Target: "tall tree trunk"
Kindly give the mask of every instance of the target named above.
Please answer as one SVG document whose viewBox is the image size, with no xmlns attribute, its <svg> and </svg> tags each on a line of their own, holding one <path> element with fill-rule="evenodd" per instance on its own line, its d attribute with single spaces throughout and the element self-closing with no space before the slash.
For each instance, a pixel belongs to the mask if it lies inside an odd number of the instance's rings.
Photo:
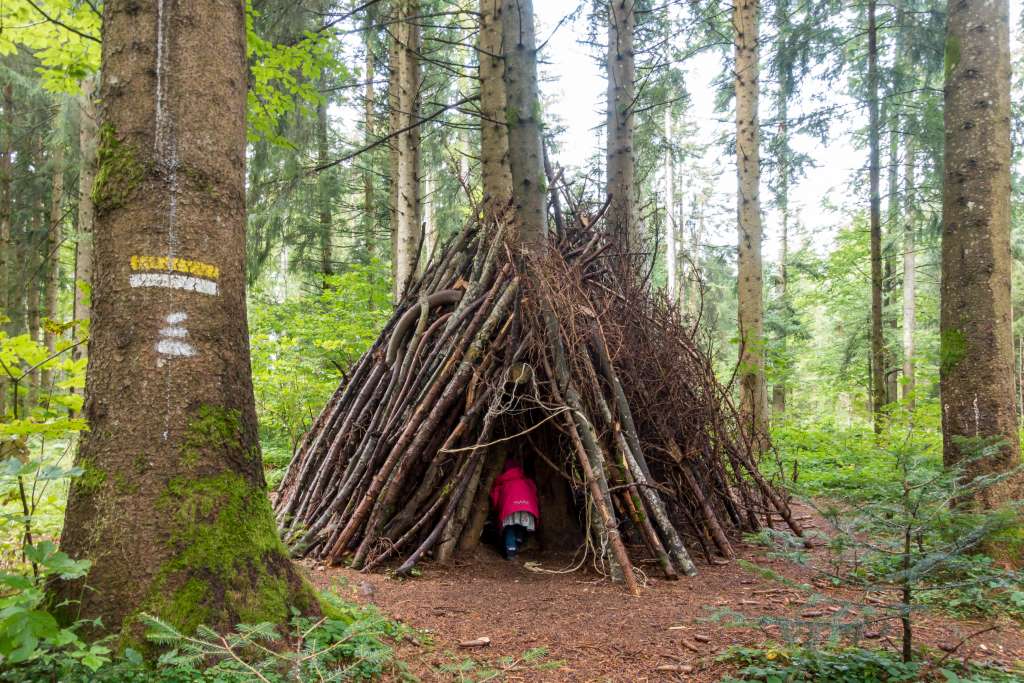
<svg viewBox="0 0 1024 683">
<path fill-rule="evenodd" d="M 788 282 L 788 238 L 790 214 L 788 199 L 790 172 L 790 151 L 788 132 L 788 105 L 790 93 L 781 88 L 778 100 L 778 110 L 780 121 L 780 138 L 778 162 L 779 183 L 777 194 L 777 205 L 780 215 L 780 246 L 778 288 L 778 294 L 783 322 L 779 339 L 780 355 L 785 359 L 787 351 L 787 325 L 789 321 Z M 786 389 L 785 372 L 778 374 L 772 386 L 772 414 L 780 416 L 786 412 Z M 787 8 L 780 3 L 780 8 Z"/>
<path fill-rule="evenodd" d="M 92 193 L 96 169 L 96 156 L 98 140 L 98 124 L 94 96 L 95 76 L 83 80 L 82 91 L 78 98 L 79 114 L 79 143 L 80 155 L 78 213 L 77 218 L 75 258 L 75 284 L 73 310 L 73 320 L 80 324 L 76 328 L 76 335 L 81 336 L 88 331 L 81 323 L 91 318 L 89 289 L 93 279 L 93 243 L 94 209 Z M 78 345 L 72 352 L 73 358 L 77 360 L 85 356 L 86 345 Z"/>
<path fill-rule="evenodd" d="M 893 339 L 898 334 L 898 319 L 895 311 L 896 301 L 896 255 L 894 235 L 900 220 L 901 206 L 899 196 L 899 118 L 893 106 L 889 120 L 889 155 L 887 167 L 888 188 L 886 229 L 892 240 L 892 248 L 884 250 L 883 307 L 883 320 Z M 886 403 L 890 404 L 899 400 L 899 371 L 891 345 L 886 343 L 884 347 L 886 387 Z"/>
<path fill-rule="evenodd" d="M 76 600 L 76 618 L 103 618 L 102 628 L 142 637 L 135 615 L 145 611 L 189 631 L 200 623 L 227 629 L 239 622 L 286 621 L 292 608 L 316 610 L 311 592 L 295 572 L 277 532 L 267 496 L 260 455 L 250 367 L 245 294 L 245 192 L 246 100 L 245 17 L 243 3 L 108 0 L 104 6 L 101 140 L 96 188 L 96 272 L 85 411 L 89 425 L 75 462 L 85 473 L 71 485 L 61 546 L 69 555 L 93 561 L 85 585 L 61 586 L 63 597 Z"/>
<path fill-rule="evenodd" d="M 44 314 L 46 319 L 55 322 L 59 320 L 58 301 L 60 282 L 60 249 L 63 239 L 64 162 L 65 152 L 62 139 L 54 150 L 52 174 L 51 201 L 48 224 L 45 256 L 46 274 L 44 286 L 45 292 Z M 45 344 L 49 355 L 55 354 L 58 335 L 54 330 L 53 325 L 47 325 L 44 331 Z M 53 378 L 51 370 L 43 370 L 41 377 L 41 390 L 45 393 L 49 391 Z"/>
<path fill-rule="evenodd" d="M 375 78 L 376 68 L 373 47 L 372 16 L 368 18 L 364 28 L 365 60 L 364 110 L 364 144 L 369 145 L 375 140 L 376 130 L 376 120 L 374 108 L 375 100 Z M 371 262 L 376 254 L 376 206 L 374 196 L 374 172 L 372 164 L 368 161 L 363 172 L 363 219 L 364 245 L 367 261 Z"/>
<path fill-rule="evenodd" d="M 478 44 L 479 58 L 481 149 L 483 200 L 482 205 L 485 215 L 490 215 L 508 205 L 512 195 L 512 179 L 509 155 L 509 133 L 506 123 L 507 102 L 504 79 L 505 75 L 504 49 L 502 37 L 503 23 L 502 15 L 504 6 L 503 0 L 480 0 L 481 23 Z"/>
<path fill-rule="evenodd" d="M 399 302 L 413 273 L 421 237 L 420 160 L 421 133 L 418 125 L 420 96 L 418 0 L 400 0 L 396 5 L 397 15 L 391 29 L 389 92 L 391 148 L 390 208 L 391 212 L 394 288 L 394 300 Z"/>
<path fill-rule="evenodd" d="M 903 398 L 909 410 L 915 410 L 915 388 L 916 382 L 915 369 L 916 291 L 916 271 L 914 202 L 913 198 L 915 167 L 913 144 L 912 138 L 907 136 L 905 146 L 903 215 L 904 224 L 903 237 L 903 289 L 902 296 Z"/>
<path fill-rule="evenodd" d="M 606 216 L 607 226 L 626 251 L 643 248 L 643 239 L 639 227 L 636 206 L 636 195 L 634 133 L 635 85 L 634 38 L 636 19 L 635 0 L 610 0 L 608 11 L 607 80 L 607 190 L 610 200 Z"/>
<path fill-rule="evenodd" d="M 953 466 L 967 456 L 958 437 L 999 438 L 1003 445 L 994 456 L 966 464 L 968 476 L 1004 472 L 1020 465 L 1021 459 L 1013 384 L 1010 228 L 1010 166 L 1011 162 L 1009 13 L 1008 0 L 977 1 L 949 0 L 946 46 L 945 143 L 940 334 L 940 380 L 945 464 Z M 979 494 L 977 503 L 988 509 L 1024 496 L 1024 480 L 1019 473 Z"/>
<path fill-rule="evenodd" d="M 317 181 L 318 219 L 319 219 L 318 232 L 321 260 L 320 269 L 322 289 L 328 289 L 328 278 L 333 275 L 332 224 L 331 176 L 329 170 L 322 170 L 318 173 Z M 327 103 L 322 101 L 317 108 L 317 142 L 318 166 L 323 169 L 328 163 L 329 149 Z"/>
<path fill-rule="evenodd" d="M 424 216 L 423 229 L 423 248 L 419 259 L 420 271 L 422 272 L 430 258 L 438 238 L 435 211 L 435 188 L 432 174 L 426 173 L 424 179 L 424 207 L 423 212 Z"/>
<path fill-rule="evenodd" d="M 738 321 L 741 350 L 739 374 L 742 412 L 751 437 L 757 444 L 766 433 L 767 399 L 764 370 L 762 230 L 760 202 L 760 137 L 758 107 L 759 91 L 758 22 L 759 0 L 736 0 L 734 5 L 736 118 L 738 250 Z"/>
<path fill-rule="evenodd" d="M 2 100 L 4 128 L 3 137 L 3 147 L 0 151 L 0 315 L 10 316 L 10 274 L 12 251 L 13 185 L 13 155 L 14 101 L 12 84 L 8 82 L 3 87 Z M 6 416 L 7 382 L 0 382 L 0 417 Z"/>
<path fill-rule="evenodd" d="M 868 0 L 868 61 L 867 92 L 869 115 L 869 153 L 870 219 L 871 313 L 871 368 L 872 376 L 871 389 L 873 420 L 876 433 L 882 430 L 882 410 L 886 402 L 885 367 L 886 369 L 882 317 L 882 284 L 881 222 L 880 209 L 880 140 L 879 91 L 876 0 Z"/>
<path fill-rule="evenodd" d="M 513 191 L 512 199 L 516 212 L 518 239 L 524 248 L 531 249 L 539 246 L 547 234 L 545 179 L 543 168 L 540 103 L 537 75 L 537 53 L 532 0 L 503 0 L 501 15 L 505 63 L 504 80 L 507 103 L 508 141 L 510 167 Z"/>
<path fill-rule="evenodd" d="M 666 144 L 664 153 L 663 170 L 665 186 L 665 218 L 666 250 L 665 254 L 666 262 L 666 289 L 669 302 L 678 302 L 677 287 L 677 262 L 676 239 L 677 231 L 675 211 L 674 168 L 671 149 L 672 131 L 672 115 L 671 106 L 666 106 L 664 114 L 664 133 Z"/>
</svg>

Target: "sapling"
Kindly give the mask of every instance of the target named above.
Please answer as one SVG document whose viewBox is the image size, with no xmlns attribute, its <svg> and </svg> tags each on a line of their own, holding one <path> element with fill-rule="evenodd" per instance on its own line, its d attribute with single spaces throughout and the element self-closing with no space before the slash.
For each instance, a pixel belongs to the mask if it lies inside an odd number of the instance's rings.
<svg viewBox="0 0 1024 683">
<path fill-rule="evenodd" d="M 871 481 L 871 496 L 855 500 L 837 501 L 818 511 L 833 525 L 828 533 L 816 535 L 823 543 L 825 556 L 816 555 L 786 532 L 763 530 L 756 538 L 777 548 L 773 555 L 805 565 L 834 588 L 852 588 L 863 592 L 863 601 L 817 593 L 812 585 L 790 581 L 767 569 L 752 566 L 759 573 L 787 583 L 790 587 L 812 594 L 811 601 L 840 607 L 824 625 L 821 618 L 801 621 L 774 617 L 761 617 L 760 624 L 784 625 L 784 633 L 799 625 L 810 634 L 828 631 L 831 637 L 881 635 L 878 626 L 895 619 L 900 623 L 902 660 L 909 663 L 914 657 L 914 615 L 926 604 L 935 602 L 934 594 L 945 595 L 977 586 L 987 578 L 972 572 L 984 541 L 1019 528 L 1022 501 L 1017 500 L 995 510 L 980 510 L 969 503 L 981 493 L 1015 474 L 1017 470 L 968 479 L 963 475 L 975 461 L 992 457 L 1000 450 L 998 441 L 962 438 L 960 448 L 970 456 L 956 467 L 942 469 L 934 455 L 905 441 L 885 451 L 892 462 L 892 478 Z M 1020 575 L 1007 571 L 1005 586 L 1022 581 Z"/>
</svg>

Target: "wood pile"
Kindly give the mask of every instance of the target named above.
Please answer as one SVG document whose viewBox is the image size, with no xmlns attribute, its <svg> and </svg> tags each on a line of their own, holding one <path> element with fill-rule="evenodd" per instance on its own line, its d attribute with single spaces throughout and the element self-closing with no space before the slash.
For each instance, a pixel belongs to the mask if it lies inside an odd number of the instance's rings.
<svg viewBox="0 0 1024 683">
<path fill-rule="evenodd" d="M 643 264 L 615 254 L 601 231 L 579 220 L 561 228 L 543 252 L 527 257 L 511 248 L 508 223 L 468 227 L 448 244 L 409 286 L 403 301 L 371 349 L 356 364 L 315 421 L 289 467 L 274 503 L 278 520 L 295 554 L 372 571 L 388 564 L 405 574 L 428 554 L 443 560 L 476 544 L 488 512 L 487 493 L 510 443 L 526 444 L 572 486 L 584 537 L 600 562 L 632 592 L 638 591 L 636 561 L 655 558 L 667 577 L 696 573 L 691 551 L 698 549 L 707 561 L 734 556 L 730 539 L 776 521 L 801 534 L 783 493 L 762 475 L 727 389 L 716 380 L 710 360 L 676 310 L 638 275 Z M 636 543 L 624 543 L 624 529 Z"/>
</svg>

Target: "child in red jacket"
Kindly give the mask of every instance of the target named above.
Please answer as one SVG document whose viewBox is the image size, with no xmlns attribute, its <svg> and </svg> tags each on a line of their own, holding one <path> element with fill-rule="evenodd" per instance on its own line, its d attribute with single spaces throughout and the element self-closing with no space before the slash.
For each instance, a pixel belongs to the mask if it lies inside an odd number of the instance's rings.
<svg viewBox="0 0 1024 683">
<path fill-rule="evenodd" d="M 535 483 L 526 477 L 520 465 L 514 461 L 510 461 L 506 466 L 504 471 L 495 481 L 490 494 L 493 507 L 496 511 L 501 524 L 505 555 L 506 559 L 513 560 L 525 540 L 526 533 L 535 531 L 539 515 L 539 508 Z"/>
</svg>

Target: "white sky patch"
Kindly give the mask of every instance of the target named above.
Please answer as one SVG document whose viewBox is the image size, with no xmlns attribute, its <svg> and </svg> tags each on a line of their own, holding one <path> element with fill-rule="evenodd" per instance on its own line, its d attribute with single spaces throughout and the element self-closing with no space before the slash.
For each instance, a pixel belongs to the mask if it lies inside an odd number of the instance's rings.
<svg viewBox="0 0 1024 683">
<path fill-rule="evenodd" d="M 851 133 L 867 124 L 867 111 L 851 100 L 844 85 L 827 85 L 817 80 L 808 80 L 803 93 L 791 104 L 790 115 L 795 118 L 821 105 L 814 100 L 824 97 L 830 104 L 848 112 L 832 124 L 827 145 L 807 135 L 794 135 L 790 142 L 795 150 L 811 158 L 806 174 L 790 188 L 791 229 L 789 249 L 796 249 L 804 239 L 820 251 L 831 249 L 836 233 L 851 222 L 852 212 L 869 204 L 866 189 L 855 182 L 867 165 L 868 149 L 857 149 Z M 594 60 L 595 48 L 580 43 L 586 36 L 586 11 L 575 22 L 565 22 L 555 30 L 562 18 L 576 10 L 580 0 L 551 0 L 536 4 L 538 42 L 547 40 L 543 55 L 541 88 L 546 111 L 564 127 L 555 161 L 570 170 L 583 167 L 597 154 L 604 155 L 604 137 L 606 82 L 602 67 Z M 704 157 L 684 162 L 696 167 L 721 170 L 705 211 L 707 230 L 703 241 L 706 246 L 736 248 L 736 194 L 735 161 L 721 142 L 735 133 L 732 111 L 719 112 L 714 109 L 715 90 L 713 84 L 724 68 L 718 51 L 706 50 L 675 66 L 684 70 L 691 104 L 685 118 L 696 127 L 692 142 L 708 146 Z M 769 261 L 778 259 L 781 218 L 773 206 L 766 176 L 762 178 L 761 196 L 764 219 L 764 258 Z M 1020 49 L 1018 24 L 1024 0 L 1010 0 L 1011 48 L 1015 56 Z M 769 92 L 764 91 L 761 106 L 762 126 L 771 117 Z M 658 107 L 645 114 L 661 124 L 662 110 Z M 687 192 L 689 184 L 685 176 L 676 191 Z M 766 149 L 762 146 L 762 163 L 769 161 Z M 693 191 L 704 179 L 693 177 Z M 764 44 L 761 51 L 765 55 L 772 45 Z M 656 181 L 655 188 L 663 187 L 662 181 Z M 604 37 L 599 28 L 598 40 Z"/>
<path fill-rule="evenodd" d="M 214 296 L 219 293 L 218 284 L 211 280 L 173 273 L 137 273 L 130 275 L 129 283 L 132 288 L 147 287 L 156 287 L 177 289 Z"/>
</svg>

